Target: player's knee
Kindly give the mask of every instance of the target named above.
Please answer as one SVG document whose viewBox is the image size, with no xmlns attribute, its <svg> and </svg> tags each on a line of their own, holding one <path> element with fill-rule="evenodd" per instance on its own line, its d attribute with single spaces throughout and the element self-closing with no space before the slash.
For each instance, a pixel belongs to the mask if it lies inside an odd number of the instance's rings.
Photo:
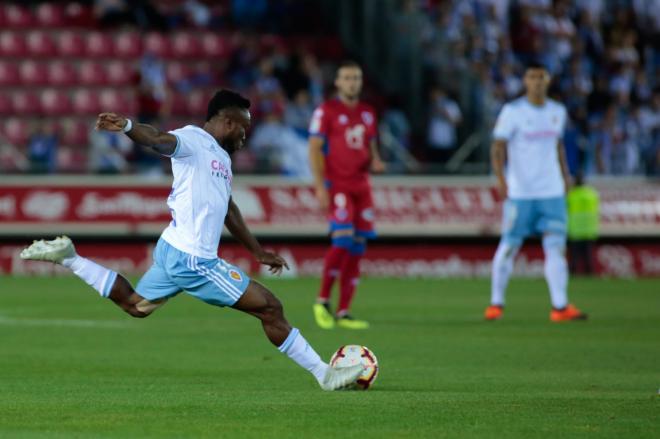
<svg viewBox="0 0 660 439">
<path fill-rule="evenodd" d="M 558 234 L 547 234 L 543 236 L 542 242 L 544 253 L 548 256 L 561 255 L 562 257 L 565 253 L 566 245 L 566 240 L 565 236 Z"/>
<path fill-rule="evenodd" d="M 147 312 L 141 311 L 135 306 L 131 306 L 126 309 L 127 313 L 133 317 L 138 318 L 143 318 L 148 317 L 151 313 L 152 312 Z"/>
<path fill-rule="evenodd" d="M 263 310 L 262 313 L 264 320 L 271 321 L 275 321 L 279 320 L 283 318 L 283 306 L 280 300 L 272 294 L 269 294 L 267 297 L 266 305 Z"/>
<path fill-rule="evenodd" d="M 498 246 L 495 256 L 495 260 L 510 260 L 514 259 L 518 252 L 521 246 L 522 242 L 518 242 L 517 240 L 502 240 Z"/>
<path fill-rule="evenodd" d="M 128 307 L 127 312 L 132 316 L 138 318 L 144 318 L 150 315 L 167 301 L 167 299 L 162 299 L 151 301 L 140 297 L 140 300 L 134 304 Z"/>
</svg>

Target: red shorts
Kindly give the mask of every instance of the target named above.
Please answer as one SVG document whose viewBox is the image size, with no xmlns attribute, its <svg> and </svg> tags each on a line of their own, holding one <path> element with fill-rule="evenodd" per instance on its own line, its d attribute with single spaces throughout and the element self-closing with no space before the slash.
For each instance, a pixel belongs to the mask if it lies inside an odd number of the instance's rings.
<svg viewBox="0 0 660 439">
<path fill-rule="evenodd" d="M 329 188 L 330 205 L 328 217 L 330 224 L 330 231 L 332 232 L 340 230 L 353 229 L 356 236 L 363 236 L 369 238 L 375 237 L 373 200 L 370 186 L 353 189 L 339 188 Z"/>
</svg>

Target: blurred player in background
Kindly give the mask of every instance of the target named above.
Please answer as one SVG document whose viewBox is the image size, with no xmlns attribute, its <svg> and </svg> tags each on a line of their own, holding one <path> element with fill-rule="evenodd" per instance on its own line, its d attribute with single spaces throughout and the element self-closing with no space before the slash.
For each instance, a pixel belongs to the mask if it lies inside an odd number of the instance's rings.
<svg viewBox="0 0 660 439">
<path fill-rule="evenodd" d="M 568 233 L 569 267 L 572 274 L 580 273 L 590 275 L 594 274 L 594 267 L 593 254 L 595 245 L 599 232 L 599 195 L 595 188 L 585 183 L 583 175 L 580 171 L 576 177 L 575 185 L 569 192 L 567 196 L 568 218 Z"/>
<path fill-rule="evenodd" d="M 550 291 L 552 307 L 549 319 L 554 322 L 587 319 L 586 315 L 569 303 L 567 298 L 568 270 L 565 254 L 567 219 L 565 193 L 570 187 L 570 175 L 567 166 L 562 138 L 567 119 L 567 112 L 563 105 L 546 97 L 551 77 L 543 65 L 531 62 L 527 67 L 524 76 L 526 95 L 504 105 L 497 119 L 493 134 L 494 140 L 491 152 L 492 167 L 497 178 L 499 194 L 504 200 L 502 226 L 502 237 L 494 257 L 492 270 L 491 303 L 484 313 L 487 321 L 502 318 L 507 285 L 514 266 L 514 259 L 525 238 L 541 234 L 545 260 L 544 274 Z"/>
<path fill-rule="evenodd" d="M 223 226 L 262 264 L 269 266 L 272 273 L 279 274 L 288 264 L 279 255 L 265 251 L 247 228 L 240 211 L 231 196 L 232 176 L 230 155 L 243 147 L 251 120 L 249 109 L 250 101 L 231 91 L 221 90 L 209 101 L 206 122 L 203 127 L 191 125 L 169 132 L 162 132 L 149 125 L 136 123 L 113 113 L 102 113 L 97 120 L 96 129 L 124 133 L 133 141 L 171 159 L 174 179 L 167 203 L 172 213 L 172 220 L 161 236 L 155 249 L 153 264 L 134 289 L 128 280 L 119 274 L 78 255 L 70 239 L 64 236 L 51 241 L 36 241 L 20 253 L 23 259 L 50 261 L 65 266 L 105 297 L 110 299 L 131 316 L 143 318 L 148 316 L 169 299 L 183 291 L 211 305 L 228 306 L 260 318 L 266 336 L 278 349 L 312 374 L 324 390 L 335 390 L 353 382 L 363 371 L 362 366 L 333 368 L 323 361 L 296 328 L 291 327 L 284 316 L 281 303 L 267 288 L 250 278 L 241 269 L 218 258 L 218 247 Z"/>
<path fill-rule="evenodd" d="M 332 245 L 326 254 L 319 295 L 313 308 L 316 324 L 325 329 L 332 329 L 336 325 L 350 329 L 366 329 L 370 325 L 365 321 L 355 319 L 348 313 L 360 275 L 359 263 L 365 252 L 367 239 L 375 237 L 373 207 L 369 177 L 370 167 L 373 172 L 384 172 L 385 166 L 378 153 L 376 115 L 372 108 L 359 100 L 362 84 L 362 69 L 356 62 L 348 61 L 341 64 L 337 71 L 335 83 L 338 92 L 336 97 L 321 104 L 314 112 L 310 126 L 310 153 L 311 167 L 314 177 L 316 195 L 321 207 L 328 210 Z M 334 316 L 329 303 L 332 287 L 338 277 L 340 296 L 337 311 Z"/>
</svg>

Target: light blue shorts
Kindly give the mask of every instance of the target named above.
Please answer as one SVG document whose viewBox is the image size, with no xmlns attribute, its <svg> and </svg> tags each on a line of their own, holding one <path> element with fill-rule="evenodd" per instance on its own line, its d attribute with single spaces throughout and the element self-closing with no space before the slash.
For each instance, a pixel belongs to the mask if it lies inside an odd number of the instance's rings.
<svg viewBox="0 0 660 439">
<path fill-rule="evenodd" d="M 241 269 L 226 262 L 220 258 L 210 259 L 199 258 L 178 250 L 163 239 L 159 239 L 153 255 L 153 264 L 138 283 L 136 290 L 139 295 L 150 301 L 172 297 L 183 291 L 207 303 L 218 306 L 230 306 L 236 303 L 247 289 L 250 279 Z"/>
<path fill-rule="evenodd" d="M 502 239 L 512 243 L 518 243 L 530 236 L 552 233 L 566 235 L 567 223 L 567 210 L 565 197 L 555 197 L 540 199 L 508 199 L 504 202 L 502 224 Z"/>
</svg>

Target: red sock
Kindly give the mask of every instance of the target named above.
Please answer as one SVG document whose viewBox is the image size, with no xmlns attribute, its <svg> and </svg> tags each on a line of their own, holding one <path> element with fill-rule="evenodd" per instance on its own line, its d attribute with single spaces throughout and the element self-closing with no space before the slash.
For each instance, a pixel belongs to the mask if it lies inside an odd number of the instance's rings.
<svg viewBox="0 0 660 439">
<path fill-rule="evenodd" d="M 349 254 L 347 258 L 344 261 L 341 272 L 340 292 L 340 296 L 338 310 L 338 314 L 343 314 L 348 312 L 359 280 L 360 274 L 359 264 L 362 257 L 362 254 Z"/>
<path fill-rule="evenodd" d="M 335 246 L 331 246 L 326 254 L 323 271 L 320 291 L 318 297 L 319 301 L 328 301 L 330 297 L 331 291 L 335 280 L 338 276 L 349 251 L 345 248 Z"/>
</svg>

